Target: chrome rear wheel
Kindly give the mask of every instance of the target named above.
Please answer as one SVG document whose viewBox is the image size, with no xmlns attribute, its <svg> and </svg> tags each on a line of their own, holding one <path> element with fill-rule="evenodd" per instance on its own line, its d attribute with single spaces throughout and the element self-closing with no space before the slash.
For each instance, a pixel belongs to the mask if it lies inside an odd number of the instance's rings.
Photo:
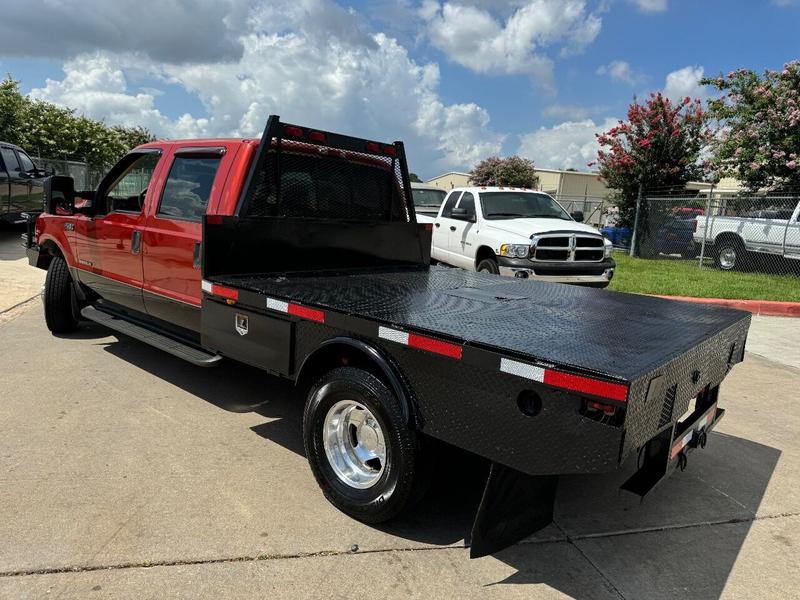
<svg viewBox="0 0 800 600">
<path fill-rule="evenodd" d="M 351 487 L 358 489 L 366 489 L 374 485 L 380 479 L 386 464 L 386 444 L 383 431 L 377 419 L 363 404 L 354 400 L 341 400 L 333 405 L 328 411 L 324 420 L 323 431 L 323 443 L 326 456 L 332 469 L 339 480 Z"/>
</svg>

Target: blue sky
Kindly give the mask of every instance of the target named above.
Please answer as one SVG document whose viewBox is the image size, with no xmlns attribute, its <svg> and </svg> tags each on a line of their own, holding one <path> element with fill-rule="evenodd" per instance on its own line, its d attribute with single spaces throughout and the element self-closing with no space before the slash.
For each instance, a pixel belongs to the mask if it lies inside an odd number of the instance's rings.
<svg viewBox="0 0 800 600">
<path fill-rule="evenodd" d="M 445 170 L 466 170 L 485 155 L 522 153 L 542 167 L 585 169 L 595 151 L 594 134 L 623 116 L 632 97 L 654 92 L 705 97 L 711 92 L 697 85 L 698 77 L 745 67 L 761 71 L 800 57 L 800 0 L 518 0 L 507 2 L 492 0 L 334 2 L 330 0 L 277 0 L 267 3 L 248 0 L 143 0 L 131 6 L 97 0 L 31 0 L 9 10 L 0 27 L 0 68 L 22 82 L 23 92 L 71 107 L 110 123 L 143 124 L 162 137 L 257 136 L 267 115 L 274 112 L 294 121 L 369 137 L 406 140 L 412 169 L 429 178 Z M 50 40 L 41 36 L 49 24 L 61 33 Z M 46 15 L 30 20 L 30 13 Z"/>
</svg>

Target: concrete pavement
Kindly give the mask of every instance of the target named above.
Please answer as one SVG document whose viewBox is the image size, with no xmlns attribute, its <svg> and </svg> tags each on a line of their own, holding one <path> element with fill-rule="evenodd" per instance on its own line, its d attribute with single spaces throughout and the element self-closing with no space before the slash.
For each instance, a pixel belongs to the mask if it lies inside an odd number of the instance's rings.
<svg viewBox="0 0 800 600">
<path fill-rule="evenodd" d="M 728 411 L 705 451 L 692 454 L 688 469 L 665 482 L 643 503 L 616 490 L 628 473 L 564 478 L 559 488 L 555 524 L 525 542 L 496 555 L 470 562 L 464 540 L 480 490 L 481 473 L 468 458 L 455 453 L 431 494 L 413 515 L 381 528 L 365 526 L 334 510 L 322 497 L 304 459 L 300 429 L 302 402 L 290 385 L 232 362 L 206 371 L 90 324 L 69 337 L 53 337 L 45 330 L 40 304 L 34 301 L 0 324 L 0 391 L 0 598 L 440 598 L 720 598 L 791 598 L 800 587 L 800 417 L 795 407 L 800 370 L 777 360 L 791 355 L 765 342 L 764 357 L 752 354 L 725 381 L 722 404 Z M 748 348 L 795 325 L 794 320 L 775 327 L 756 319 Z"/>
<path fill-rule="evenodd" d="M 21 236 L 23 232 L 20 228 L 11 228 L 7 226 L 0 226 L 0 323 L 3 319 L 2 314 L 13 307 L 28 300 L 39 292 L 44 282 L 44 271 L 30 268 L 22 246 Z"/>
</svg>

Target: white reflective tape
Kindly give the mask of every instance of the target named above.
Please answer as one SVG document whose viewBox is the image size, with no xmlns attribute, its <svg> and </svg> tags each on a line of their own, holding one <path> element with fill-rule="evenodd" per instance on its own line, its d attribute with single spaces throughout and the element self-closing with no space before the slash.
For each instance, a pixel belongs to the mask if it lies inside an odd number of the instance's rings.
<svg viewBox="0 0 800 600">
<path fill-rule="evenodd" d="M 409 333 L 381 326 L 379 326 L 378 334 L 380 338 L 396 342 L 404 345 L 408 345 L 409 337 Z"/>
<path fill-rule="evenodd" d="M 266 307 L 269 309 L 278 311 L 286 313 L 288 312 L 288 303 L 286 302 L 270 298 L 266 298 Z"/>
<path fill-rule="evenodd" d="M 500 369 L 503 372 L 540 382 L 540 383 L 544 381 L 544 375 L 545 371 L 543 368 L 504 358 L 501 358 Z"/>
<path fill-rule="evenodd" d="M 206 280 L 202 280 L 201 287 L 202 291 L 206 292 L 207 293 L 212 293 L 212 284 L 211 282 Z"/>
</svg>

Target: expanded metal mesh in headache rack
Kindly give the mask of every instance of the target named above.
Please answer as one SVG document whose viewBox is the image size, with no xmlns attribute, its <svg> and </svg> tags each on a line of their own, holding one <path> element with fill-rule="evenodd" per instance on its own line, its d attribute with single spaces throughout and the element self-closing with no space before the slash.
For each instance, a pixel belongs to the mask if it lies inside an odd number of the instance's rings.
<svg viewBox="0 0 800 600">
<path fill-rule="evenodd" d="M 271 117 L 262 139 L 271 142 L 260 147 L 246 184 L 239 214 L 246 217 L 284 217 L 357 221 L 413 221 L 408 206 L 408 179 L 402 143 L 386 144 L 280 123 L 276 117 Z"/>
</svg>

